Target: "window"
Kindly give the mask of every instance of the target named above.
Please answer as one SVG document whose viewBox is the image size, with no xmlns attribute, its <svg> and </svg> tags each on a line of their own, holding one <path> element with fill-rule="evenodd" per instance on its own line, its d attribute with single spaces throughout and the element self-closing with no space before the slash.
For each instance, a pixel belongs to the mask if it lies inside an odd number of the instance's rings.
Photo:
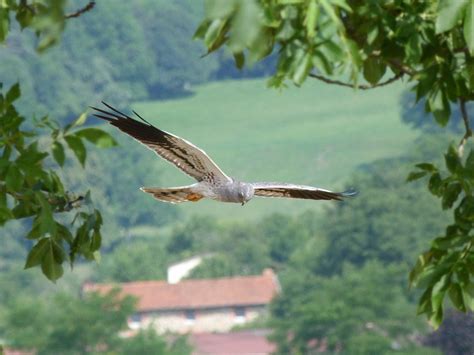
<svg viewBox="0 0 474 355">
<path fill-rule="evenodd" d="M 195 311 L 191 309 L 192 310 L 186 310 L 185 313 L 186 322 L 187 324 L 191 324 L 194 323 L 195 319 Z"/>
<path fill-rule="evenodd" d="M 243 307 L 236 307 L 234 308 L 235 318 L 235 322 L 238 323 L 244 323 L 246 319 L 246 315 L 245 308 Z"/>
<path fill-rule="evenodd" d="M 139 328 L 141 323 L 142 317 L 140 313 L 134 313 L 129 319 L 129 327 L 132 329 L 137 329 Z"/>
</svg>

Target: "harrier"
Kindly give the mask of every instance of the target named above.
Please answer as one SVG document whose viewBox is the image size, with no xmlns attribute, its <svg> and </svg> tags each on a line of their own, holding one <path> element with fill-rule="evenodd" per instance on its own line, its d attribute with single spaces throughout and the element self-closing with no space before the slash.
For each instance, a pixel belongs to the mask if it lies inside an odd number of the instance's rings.
<svg viewBox="0 0 474 355">
<path fill-rule="evenodd" d="M 160 201 L 175 203 L 190 201 L 194 202 L 206 198 L 224 202 L 240 203 L 243 205 L 255 196 L 268 197 L 280 197 L 319 200 L 342 200 L 343 198 L 355 196 L 357 193 L 354 189 L 342 192 L 334 192 L 315 187 L 285 183 L 259 182 L 250 183 L 239 181 L 225 174 L 204 151 L 182 138 L 156 128 L 134 111 L 133 112 L 141 121 L 135 119 L 119 111 L 107 103 L 102 102 L 109 110 L 90 107 L 97 111 L 94 116 L 107 121 L 111 124 L 140 142 L 196 180 L 195 184 L 185 186 L 166 188 L 142 187 L 141 190 L 152 195 Z"/>
</svg>

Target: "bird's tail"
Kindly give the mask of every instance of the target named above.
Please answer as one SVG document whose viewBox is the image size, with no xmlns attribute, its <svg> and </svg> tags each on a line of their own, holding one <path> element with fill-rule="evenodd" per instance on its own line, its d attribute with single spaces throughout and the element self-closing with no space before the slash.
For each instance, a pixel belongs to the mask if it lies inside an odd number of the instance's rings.
<svg viewBox="0 0 474 355">
<path fill-rule="evenodd" d="M 139 188 L 145 192 L 151 194 L 158 200 L 175 204 L 178 203 L 191 201 L 194 202 L 198 201 L 204 197 L 203 195 L 194 191 L 193 190 L 192 186 L 180 186 L 182 187 L 163 188 L 145 187 Z"/>
</svg>

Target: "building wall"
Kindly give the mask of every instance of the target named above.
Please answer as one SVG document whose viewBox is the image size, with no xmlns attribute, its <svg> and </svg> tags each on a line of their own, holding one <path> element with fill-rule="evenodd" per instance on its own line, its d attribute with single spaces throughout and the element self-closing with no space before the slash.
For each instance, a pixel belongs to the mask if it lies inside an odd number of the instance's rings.
<svg viewBox="0 0 474 355">
<path fill-rule="evenodd" d="M 168 283 L 173 284 L 177 283 L 187 276 L 188 276 L 191 271 L 201 263 L 203 259 L 200 255 L 170 266 L 167 271 L 167 277 Z"/>
<path fill-rule="evenodd" d="M 264 305 L 250 306 L 244 307 L 245 314 L 236 315 L 236 308 L 232 307 L 193 310 L 194 314 L 194 319 L 189 319 L 190 313 L 183 310 L 142 313 L 139 321 L 135 318 L 136 322 L 130 327 L 139 328 L 147 328 L 151 326 L 155 328 L 159 334 L 168 332 L 179 333 L 221 332 L 227 332 L 234 326 L 252 321 L 267 311 Z"/>
</svg>

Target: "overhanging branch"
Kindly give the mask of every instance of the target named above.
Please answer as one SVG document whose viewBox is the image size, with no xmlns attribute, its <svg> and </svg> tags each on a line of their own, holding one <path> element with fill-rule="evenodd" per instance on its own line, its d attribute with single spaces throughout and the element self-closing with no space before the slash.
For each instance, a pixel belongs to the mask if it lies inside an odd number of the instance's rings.
<svg viewBox="0 0 474 355">
<path fill-rule="evenodd" d="M 345 82 L 344 82 L 337 80 L 333 80 L 323 76 L 314 73 L 310 73 L 308 76 L 324 82 L 330 84 L 342 86 L 346 87 L 355 88 L 362 90 L 367 90 L 376 88 L 391 84 L 392 83 L 398 80 L 405 74 L 404 72 L 400 72 L 387 80 L 374 85 L 363 85 L 365 84 L 355 86 L 352 84 Z"/>
<path fill-rule="evenodd" d="M 87 5 L 73 13 L 66 15 L 65 14 L 65 19 L 75 18 L 80 16 L 86 12 L 87 12 L 93 9 L 96 3 L 95 1 L 90 1 Z"/>
</svg>

